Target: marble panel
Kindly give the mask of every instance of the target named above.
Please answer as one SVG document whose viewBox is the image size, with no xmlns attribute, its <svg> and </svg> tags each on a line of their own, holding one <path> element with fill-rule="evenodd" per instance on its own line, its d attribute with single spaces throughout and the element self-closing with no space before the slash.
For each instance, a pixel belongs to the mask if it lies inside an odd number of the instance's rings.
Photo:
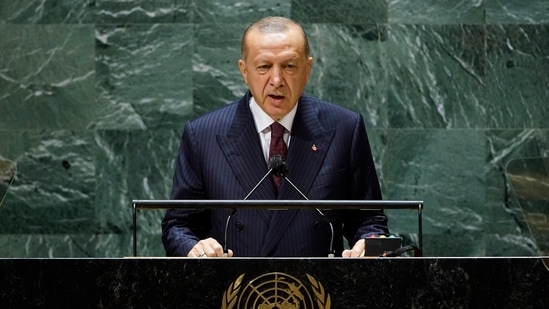
<svg viewBox="0 0 549 309">
<path fill-rule="evenodd" d="M 307 0 L 291 0 L 291 18 L 301 23 L 323 23 L 328 24 L 332 23 L 355 24 L 387 23 L 387 1 L 383 0 L 363 0 L 359 1 L 353 0 L 342 0 L 338 1 L 324 0 L 309 1 Z"/>
<path fill-rule="evenodd" d="M 311 53 L 314 60 L 310 80 L 305 91 L 309 94 L 345 107 L 362 114 L 365 119 L 367 127 L 387 128 L 387 104 L 386 100 L 387 86 L 387 72 L 384 66 L 384 51 L 382 43 L 385 39 L 385 28 L 372 24 L 368 25 L 322 24 L 309 24 L 304 26 L 310 41 Z"/>
<path fill-rule="evenodd" d="M 4 201 L 0 216 L 0 234 L 53 234 L 76 233 L 92 233 L 97 230 L 97 223 L 95 217 L 95 192 L 96 180 L 95 153 L 96 149 L 93 137 L 88 131 L 20 131 L 6 132 L 0 131 L 0 139 L 3 145 L 2 156 L 9 157 L 17 163 L 18 169 L 17 174 Z"/>
<path fill-rule="evenodd" d="M 487 56 L 486 91 L 487 95 L 485 104 L 488 117 L 488 127 L 493 128 L 549 128 L 549 78 L 549 25 L 492 25 L 487 27 L 487 45 L 486 52 Z"/>
<path fill-rule="evenodd" d="M 94 137 L 98 147 L 96 169 L 97 185 L 96 210 L 97 224 L 96 228 L 103 233 L 131 234 L 133 226 L 132 217 L 132 199 L 169 199 L 170 195 L 176 157 L 179 146 L 181 130 L 142 130 L 126 131 L 110 130 L 108 131 L 97 131 Z M 139 216 L 138 225 L 140 233 L 150 234 L 160 232 L 159 213 L 151 212 L 146 212 Z"/>
<path fill-rule="evenodd" d="M 28 234 L 23 233 L 19 234 L 0 234 L 0 258 L 78 258 L 103 257 L 103 251 L 97 256 L 97 235 L 91 234 L 58 234 L 36 233 Z"/>
<path fill-rule="evenodd" d="M 147 257 L 165 257 L 166 253 L 161 240 L 160 224 L 164 211 L 162 210 L 153 210 L 154 214 L 149 215 L 156 215 L 158 225 L 157 227 L 159 231 L 154 233 L 144 233 L 138 230 L 137 237 L 137 255 Z M 108 246 L 107 248 L 112 249 L 112 255 L 110 251 L 105 251 L 105 256 L 118 257 L 124 257 L 133 256 L 133 243 L 130 244 L 130 240 L 134 241 L 132 237 L 126 237 L 123 244 L 116 246 L 116 242 L 113 246 Z"/>
<path fill-rule="evenodd" d="M 248 23 L 265 16 L 272 15 L 290 16 L 290 0 L 277 1 L 267 0 L 253 0 L 249 1 L 227 0 L 223 1 L 203 0 L 144 0 L 124 1 L 100 0 L 98 4 L 98 18 L 101 23 L 212 23 L 216 24 L 239 23 L 243 22 Z"/>
<path fill-rule="evenodd" d="M 129 1 L 121 0 L 97 0 L 97 15 L 98 23 L 103 24 L 127 24 L 156 23 L 180 23 L 178 22 L 188 23 L 192 21 L 192 16 L 193 0 L 133 0 Z"/>
<path fill-rule="evenodd" d="M 477 128 L 486 126 L 486 112 L 484 104 L 485 83 L 484 79 L 486 63 L 485 59 L 484 42 L 485 38 L 484 27 L 472 25 L 449 26 L 427 25 L 389 25 L 387 45 L 387 70 L 389 75 L 388 106 L 390 128 Z"/>
<path fill-rule="evenodd" d="M 0 234 L 0 259 L 7 258 L 88 258 L 92 257 L 103 258 L 122 258 L 132 256 L 133 237 L 131 233 L 126 233 L 122 234 L 118 233 L 106 234 L 95 233 L 77 234 Z M 165 257 L 165 252 L 161 242 L 160 232 L 153 234 L 147 234 L 139 232 L 137 237 L 138 243 L 138 255 L 145 257 Z M 160 223 L 160 217 L 158 217 L 158 227 Z"/>
<path fill-rule="evenodd" d="M 0 3 L 0 119 L 0 158 L 15 160 L 19 169 L 0 211 L 0 257 L 126 257 L 132 252 L 131 199 L 168 198 L 181 129 L 187 120 L 239 98 L 247 89 L 237 68 L 242 30 L 253 20 L 268 15 L 288 16 L 302 22 L 308 32 L 315 64 L 306 92 L 363 114 L 385 199 L 424 199 L 424 254 L 430 256 L 521 256 L 540 254 L 522 209 L 506 177 L 505 168 L 513 158 L 549 157 L 549 79 L 548 2 L 544 0 L 435 1 L 383 0 L 306 1 L 236 0 L 19 0 Z M 163 210 L 138 213 L 138 247 L 143 256 L 164 256 L 159 231 Z M 406 242 L 417 243 L 417 213 L 391 210 L 388 214 L 392 231 L 404 237 Z"/>
<path fill-rule="evenodd" d="M 237 0 L 226 0 L 222 1 L 208 0 L 192 0 L 193 12 L 192 19 L 194 23 L 212 23 L 222 25 L 233 23 L 243 23 L 247 24 L 266 16 L 283 16 L 290 17 L 291 8 L 291 0 L 249 0 L 245 1 Z"/>
<path fill-rule="evenodd" d="M 89 127 L 95 129 L 117 129 L 180 128 L 185 117 L 192 113 L 192 68 L 193 36 L 192 25 L 180 24 L 140 24 L 124 26 L 99 25 L 96 30 L 97 77 L 98 105 L 99 110 L 97 120 Z"/>
<path fill-rule="evenodd" d="M 537 255 L 538 251 L 536 244 L 527 224 L 521 207 L 506 174 L 506 168 L 510 161 L 519 158 L 525 158 L 546 157 L 549 150 L 549 131 L 534 129 L 515 130 L 486 130 L 488 155 L 485 171 L 487 181 L 486 185 L 487 195 L 486 204 L 487 208 L 486 219 L 487 228 L 491 231 L 491 241 L 487 242 L 487 255 Z"/>
<path fill-rule="evenodd" d="M 481 172 L 485 164 L 485 133 L 474 130 L 419 130 L 389 130 L 387 149 L 383 161 L 384 187 L 386 191 L 385 199 L 402 200 L 421 200 L 425 203 L 423 215 L 424 250 L 428 250 L 425 255 L 434 256 L 474 255 L 484 245 L 480 235 L 485 232 L 485 180 Z M 389 219 L 393 233 L 417 232 L 417 216 L 411 213 L 391 211 Z M 470 248 L 455 246 L 450 251 L 446 247 L 457 243 L 467 243 Z"/>
<path fill-rule="evenodd" d="M 483 24 L 485 21 L 485 3 L 490 1 L 466 0 L 462 1 L 448 0 L 424 0 L 420 1 L 414 0 L 390 0 L 388 4 L 388 19 L 389 23 L 400 24 Z"/>
<path fill-rule="evenodd" d="M 549 2 L 545 0 L 531 0 L 527 1 L 517 0 L 491 0 L 485 1 L 486 13 L 486 22 L 489 24 L 547 24 L 549 21 Z"/>
<path fill-rule="evenodd" d="M 0 49 L 2 53 L 0 60 L 0 129 L 48 129 L 52 130 L 63 129 L 83 129 L 95 118 L 94 91 L 93 83 L 95 75 L 93 41 L 93 27 L 89 25 L 0 25 L 0 32 L 8 35 L 0 35 Z"/>
<path fill-rule="evenodd" d="M 539 255 L 549 255 L 549 158 L 519 158 L 509 162 L 507 166 L 506 173 L 512 188 L 513 192 L 517 197 L 527 223 L 530 232 L 539 250 Z"/>
<path fill-rule="evenodd" d="M 384 129 L 367 127 L 366 129 L 373 158 L 381 188 L 382 192 L 382 196 L 386 196 L 387 189 L 385 180 L 386 176 L 383 169 L 382 169 L 385 158 L 388 154 L 387 148 L 388 140 L 388 130 Z"/>
<path fill-rule="evenodd" d="M 242 35 L 248 24 L 242 23 L 220 25 L 218 24 L 204 24 L 196 26 L 194 38 L 195 50 L 193 56 L 193 106 L 196 114 L 200 114 L 222 106 L 242 97 L 248 89 L 240 73 L 238 66 L 238 61 L 241 56 L 241 43 Z"/>
<path fill-rule="evenodd" d="M 92 0 L 19 0 L 17 1 L 3 1 L 0 4 L 0 24 L 6 23 L 17 24 L 83 24 L 96 22 L 96 1 Z"/>
<path fill-rule="evenodd" d="M 11 160 L 4 158 L 0 155 L 0 206 L 2 205 L 4 197 L 7 193 L 12 182 L 15 177 L 17 171 L 17 167 L 16 163 Z"/>
</svg>

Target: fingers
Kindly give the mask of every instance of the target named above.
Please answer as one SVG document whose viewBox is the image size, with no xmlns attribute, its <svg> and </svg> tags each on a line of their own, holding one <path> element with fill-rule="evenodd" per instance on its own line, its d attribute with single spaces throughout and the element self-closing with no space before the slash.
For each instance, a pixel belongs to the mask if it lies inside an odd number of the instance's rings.
<svg viewBox="0 0 549 309">
<path fill-rule="evenodd" d="M 363 239 L 358 240 L 353 247 L 354 248 L 344 250 L 342 253 L 342 257 L 363 257 L 365 254 L 365 240 Z"/>
<path fill-rule="evenodd" d="M 229 254 L 224 255 L 223 248 L 216 239 L 211 238 L 207 238 L 199 241 L 190 251 L 187 256 L 190 257 L 197 257 L 201 258 L 208 257 L 220 257 L 227 256 L 231 257 L 233 255 L 232 250 L 229 250 Z"/>
</svg>

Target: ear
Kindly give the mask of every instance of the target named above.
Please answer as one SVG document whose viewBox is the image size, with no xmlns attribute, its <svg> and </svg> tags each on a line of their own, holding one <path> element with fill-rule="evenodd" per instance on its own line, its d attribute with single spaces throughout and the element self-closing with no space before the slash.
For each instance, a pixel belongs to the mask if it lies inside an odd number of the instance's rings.
<svg viewBox="0 0 549 309">
<path fill-rule="evenodd" d="M 240 59 L 238 62 L 239 69 L 243 78 L 245 83 L 248 84 L 247 77 L 247 70 L 246 65 L 244 61 L 244 60 Z"/>
<path fill-rule="evenodd" d="M 310 74 L 312 70 L 313 59 L 314 61 L 313 57 L 309 57 L 307 60 L 307 80 L 309 80 Z"/>
</svg>

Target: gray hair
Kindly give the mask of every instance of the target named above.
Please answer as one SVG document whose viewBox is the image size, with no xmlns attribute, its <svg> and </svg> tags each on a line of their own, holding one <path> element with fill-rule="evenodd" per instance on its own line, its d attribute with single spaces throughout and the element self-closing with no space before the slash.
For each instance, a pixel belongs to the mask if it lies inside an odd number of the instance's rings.
<svg viewBox="0 0 549 309">
<path fill-rule="evenodd" d="M 310 49 L 307 35 L 305 31 L 301 25 L 293 20 L 285 17 L 277 16 L 269 16 L 256 21 L 249 25 L 243 34 L 241 44 L 241 55 L 242 59 L 245 59 L 247 52 L 246 39 L 248 34 L 252 31 L 257 30 L 263 33 L 277 33 L 289 31 L 290 27 L 297 27 L 302 33 L 305 45 L 304 47 L 306 56 L 310 56 Z"/>
</svg>

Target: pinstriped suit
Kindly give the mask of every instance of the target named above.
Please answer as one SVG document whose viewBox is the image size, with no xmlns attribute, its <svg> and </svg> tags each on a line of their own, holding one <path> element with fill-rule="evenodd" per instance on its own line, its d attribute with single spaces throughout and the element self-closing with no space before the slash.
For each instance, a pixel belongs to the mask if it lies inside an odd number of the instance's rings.
<svg viewBox="0 0 549 309">
<path fill-rule="evenodd" d="M 301 96 L 291 132 L 292 136 L 286 160 L 288 168 L 287 177 L 311 200 L 348 200 L 381 199 L 381 194 L 368 140 L 362 117 L 358 114 L 312 97 Z M 186 124 L 182 137 L 173 180 L 172 199 L 243 199 L 264 175 L 267 170 L 258 134 L 249 107 L 250 92 L 242 98 L 218 110 L 206 114 Z M 227 235 L 229 249 L 233 250 L 235 256 L 328 256 L 331 232 L 328 224 L 316 210 L 297 210 L 271 211 L 260 209 L 237 210 L 231 221 Z M 202 211 L 168 210 L 162 222 L 163 233 L 162 238 L 168 256 L 186 256 L 198 240 L 211 236 L 224 245 L 224 227 L 229 211 L 225 210 L 206 210 Z M 381 212 L 374 211 L 366 212 L 347 210 L 325 210 L 326 214 L 334 226 L 335 236 L 334 250 L 339 256 L 343 249 L 343 235 L 352 243 L 371 234 L 388 233 L 386 216 Z M 271 178 L 267 178 L 249 199 L 267 199 L 298 200 L 303 199 L 289 183 L 283 182 L 277 197 Z"/>
</svg>

